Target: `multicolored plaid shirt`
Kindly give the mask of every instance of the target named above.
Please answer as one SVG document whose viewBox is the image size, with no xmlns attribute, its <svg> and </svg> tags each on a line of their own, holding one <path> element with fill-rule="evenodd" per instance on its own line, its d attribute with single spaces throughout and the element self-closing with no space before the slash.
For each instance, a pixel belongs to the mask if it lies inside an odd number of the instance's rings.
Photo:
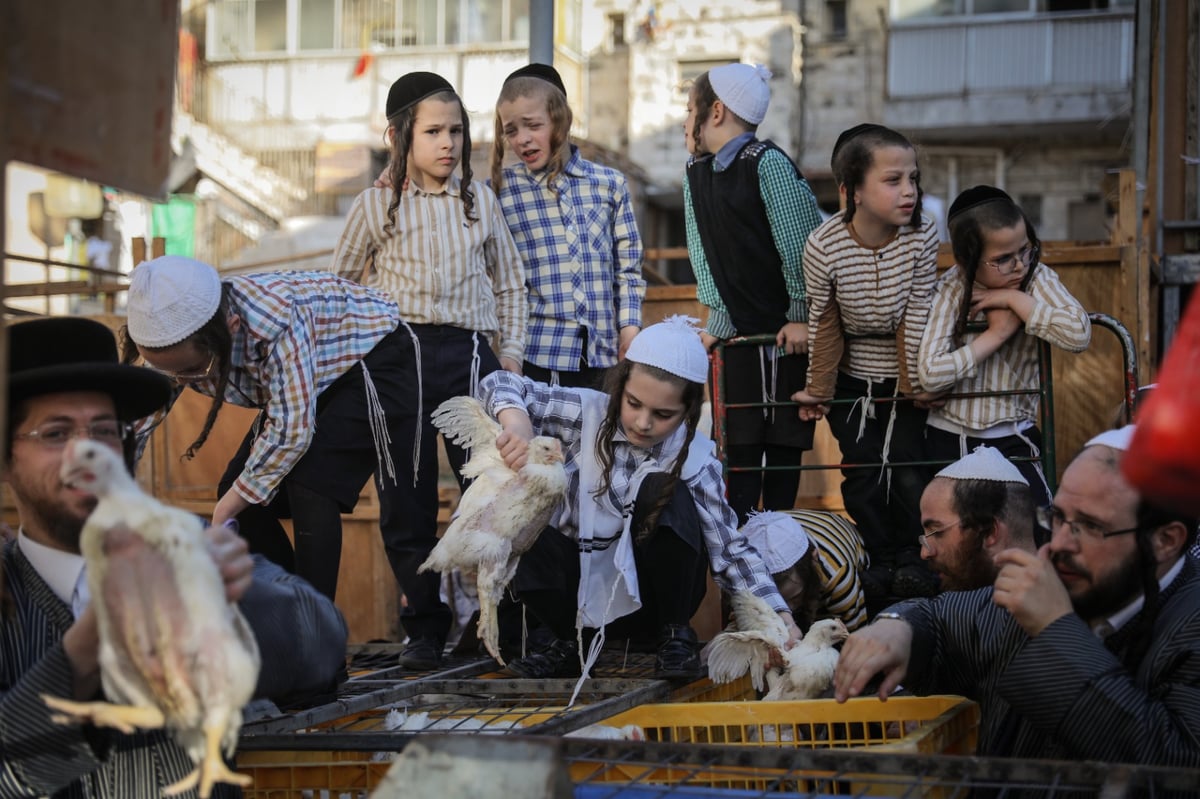
<svg viewBox="0 0 1200 799">
<path fill-rule="evenodd" d="M 767 150 L 758 162 L 760 191 L 776 246 L 782 260 L 784 277 L 790 301 L 787 317 L 790 322 L 806 322 L 808 318 L 808 305 L 802 261 L 805 244 L 810 233 L 821 224 L 822 218 L 811 188 L 804 178 L 797 179 L 795 166 L 779 151 L 772 148 Z M 737 333 L 714 282 L 700 236 L 693 208 L 689 183 L 685 178 L 683 182 L 686 241 L 697 286 L 697 299 L 710 310 L 705 331 L 717 338 L 730 338 Z M 746 133 L 728 142 L 711 160 L 713 170 L 725 170 L 741 150 L 754 139 L 753 133 Z"/>
<path fill-rule="evenodd" d="M 604 401 L 605 395 L 590 390 L 547 385 L 506 372 L 494 372 L 481 380 L 478 394 L 489 414 L 494 417 L 504 408 L 520 408 L 529 415 L 535 435 L 553 436 L 562 442 L 568 483 L 565 506 L 557 518 L 558 528 L 564 534 L 576 539 L 581 497 L 589 496 L 594 487 L 580 485 L 580 459 L 591 456 L 596 442 L 582 440 L 583 403 L 588 396 Z M 736 592 L 747 590 L 764 599 L 778 612 L 789 610 L 761 558 L 737 527 L 737 518 L 725 499 L 725 486 L 720 462 L 714 456 L 693 476 L 685 480 L 700 519 L 701 530 L 714 579 L 725 591 Z M 630 491 L 631 479 L 646 460 L 655 460 L 664 472 L 673 466 L 663 458 L 671 437 L 648 450 L 632 446 L 619 426 L 613 437 L 613 459 L 610 490 L 604 501 L 615 508 L 622 508 Z M 683 435 L 682 426 L 674 435 Z"/>
<path fill-rule="evenodd" d="M 499 201 L 510 231 L 524 261 L 530 307 L 524 359 L 545 369 L 577 372 L 584 356 L 589 367 L 603 368 L 617 364 L 619 328 L 641 325 L 641 310 L 646 285 L 641 273 L 642 246 L 626 181 L 618 171 L 585 160 L 573 145 L 563 173 L 551 187 L 546 182 L 546 172 L 531 172 L 523 162 L 504 169 Z M 580 329 L 587 328 L 587 353 L 583 351 Z"/>
<path fill-rule="evenodd" d="M 400 324 L 398 305 L 382 293 L 322 272 L 281 272 L 228 277 L 222 283 L 229 288 L 229 312 L 241 320 L 232 333 L 229 379 L 224 398 L 229 404 L 265 410 L 247 464 L 232 488 L 249 503 L 264 504 L 271 500 L 285 477 L 310 446 L 315 426 L 317 397 L 359 361 Z M 139 436 L 148 435 L 170 409 L 170 405 L 138 425 Z M 204 395 L 215 396 L 215 379 L 190 382 L 191 388 Z"/>
</svg>

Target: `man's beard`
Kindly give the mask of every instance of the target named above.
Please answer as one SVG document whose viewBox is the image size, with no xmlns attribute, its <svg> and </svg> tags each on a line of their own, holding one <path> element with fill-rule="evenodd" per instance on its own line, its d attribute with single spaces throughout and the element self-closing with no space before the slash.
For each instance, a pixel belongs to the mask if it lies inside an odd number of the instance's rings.
<svg viewBox="0 0 1200 799">
<path fill-rule="evenodd" d="M 32 510 L 40 517 L 42 528 L 52 540 L 68 551 L 79 552 L 80 536 L 86 516 L 82 518 L 77 517 L 59 503 L 51 502 L 39 503 Z M 87 503 L 87 513 L 93 511 L 98 501 L 94 498 Z"/>
<path fill-rule="evenodd" d="M 1065 552 L 1053 554 L 1052 559 L 1055 564 L 1062 563 L 1068 568 L 1091 580 L 1092 584 L 1080 595 L 1071 597 L 1073 606 L 1077 615 L 1089 622 L 1107 618 L 1134 601 L 1144 590 L 1141 574 L 1141 555 L 1137 552 L 1133 557 L 1121 560 L 1118 569 L 1102 580 L 1096 580 L 1092 572 L 1084 570 Z"/>
<path fill-rule="evenodd" d="M 992 585 L 995 579 L 997 571 L 993 562 L 984 549 L 983 536 L 972 531 L 972 534 L 965 536 L 958 553 L 946 564 L 948 570 L 941 573 L 943 590 L 952 591 L 966 591 Z"/>
</svg>

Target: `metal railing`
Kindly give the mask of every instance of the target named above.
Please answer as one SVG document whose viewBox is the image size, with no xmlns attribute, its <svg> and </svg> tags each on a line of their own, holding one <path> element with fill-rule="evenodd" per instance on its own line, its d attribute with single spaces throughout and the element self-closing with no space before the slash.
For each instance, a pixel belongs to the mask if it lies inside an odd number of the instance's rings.
<svg viewBox="0 0 1200 799">
<path fill-rule="evenodd" d="M 733 472 L 808 471 L 843 469 L 883 468 L 885 463 L 841 463 L 803 464 L 799 466 L 729 466 L 727 455 L 728 440 L 727 417 L 730 410 L 761 408 L 800 408 L 800 403 L 794 401 L 725 403 L 726 387 L 724 348 L 728 346 L 757 346 L 774 344 L 776 336 L 770 335 L 736 337 L 717 344 L 711 356 L 714 392 L 712 405 L 713 439 L 727 478 Z M 1043 437 L 1040 460 L 1051 494 L 1057 486 L 1053 383 L 1050 344 L 1039 339 L 1039 384 L 1038 388 L 1016 389 L 994 392 L 962 392 L 946 394 L 942 399 L 967 399 L 985 397 L 1037 395 L 1039 399 L 1039 421 Z M 1092 324 L 1110 331 L 1116 336 L 1122 349 L 1123 369 L 1123 403 L 1131 419 L 1137 391 L 1137 359 L 1133 338 L 1121 322 L 1108 314 L 1094 312 L 1087 314 Z M 944 460 L 888 461 L 887 468 L 944 466 L 951 462 Z M 912 402 L 912 398 L 902 397 L 872 397 L 868 400 L 879 407 L 898 402 Z M 863 402 L 862 398 L 827 401 L 830 406 L 846 406 Z M 1038 459 L 1031 457 L 1020 457 L 1012 460 L 1031 462 Z"/>
</svg>

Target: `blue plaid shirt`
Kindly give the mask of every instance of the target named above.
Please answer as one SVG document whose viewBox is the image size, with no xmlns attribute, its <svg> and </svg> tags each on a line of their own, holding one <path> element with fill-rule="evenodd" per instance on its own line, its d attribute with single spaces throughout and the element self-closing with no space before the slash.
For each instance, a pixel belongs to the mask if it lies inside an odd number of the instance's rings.
<svg viewBox="0 0 1200 799">
<path fill-rule="evenodd" d="M 577 371 L 584 356 L 589 367 L 604 368 L 617 363 L 619 329 L 628 326 L 640 327 L 645 282 L 641 275 L 642 247 L 626 181 L 620 172 L 585 160 L 572 144 L 571 155 L 554 186 L 546 185 L 546 172 L 531 172 L 523 162 L 505 168 L 499 197 L 503 213 L 526 267 L 529 309 L 524 359 L 538 366 L 559 371 Z M 581 330 L 587 329 L 587 352 L 582 351 Z"/>
</svg>

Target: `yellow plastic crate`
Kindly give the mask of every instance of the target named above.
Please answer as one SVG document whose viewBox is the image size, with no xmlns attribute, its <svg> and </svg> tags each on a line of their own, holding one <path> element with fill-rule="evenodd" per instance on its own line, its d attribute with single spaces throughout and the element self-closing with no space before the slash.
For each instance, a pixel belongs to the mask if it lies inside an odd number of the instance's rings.
<svg viewBox="0 0 1200 799">
<path fill-rule="evenodd" d="M 973 755 L 977 744 L 979 713 L 976 703 L 958 696 L 934 696 L 926 697 L 893 697 L 884 703 L 873 697 L 856 698 L 841 704 L 831 699 L 783 702 L 743 701 L 641 705 L 605 720 L 612 727 L 635 723 L 644 729 L 647 741 L 784 748 L 847 748 L 910 753 Z M 720 769 L 705 774 L 690 766 L 666 766 L 648 773 L 643 765 L 624 768 L 619 764 L 604 764 L 602 771 L 587 762 L 572 764 L 572 776 L 576 781 L 672 784 L 685 779 L 689 785 L 705 784 L 710 788 L 756 790 L 817 790 L 835 775 L 815 773 L 801 785 L 780 785 L 780 772 L 768 769 Z M 855 794 L 888 795 L 895 787 L 873 782 L 870 774 L 837 775 L 838 786 Z M 939 787 L 918 788 L 914 796 L 939 797 L 944 793 Z"/>
<path fill-rule="evenodd" d="M 724 702 L 744 700 L 754 701 L 758 698 L 754 688 L 749 673 L 740 678 L 721 684 L 714 683 L 707 676 L 672 690 L 668 700 L 672 703 Z"/>
<path fill-rule="evenodd" d="M 390 759 L 377 759 L 373 753 L 344 751 L 254 751 L 237 753 L 237 771 L 253 778 L 253 784 L 244 790 L 245 799 L 298 799 L 310 797 L 314 799 L 339 799 L 345 795 L 354 799 L 364 799 L 383 779 L 391 765 Z"/>
<path fill-rule="evenodd" d="M 930 754 L 974 754 L 978 730 L 978 707 L 972 701 L 956 696 L 903 697 L 882 702 L 873 697 L 860 697 L 841 704 L 832 699 L 774 702 L 751 701 L 644 704 L 609 718 L 605 723 L 614 726 L 637 724 L 646 732 L 647 740 L 667 742 L 817 748 L 874 748 Z"/>
</svg>

